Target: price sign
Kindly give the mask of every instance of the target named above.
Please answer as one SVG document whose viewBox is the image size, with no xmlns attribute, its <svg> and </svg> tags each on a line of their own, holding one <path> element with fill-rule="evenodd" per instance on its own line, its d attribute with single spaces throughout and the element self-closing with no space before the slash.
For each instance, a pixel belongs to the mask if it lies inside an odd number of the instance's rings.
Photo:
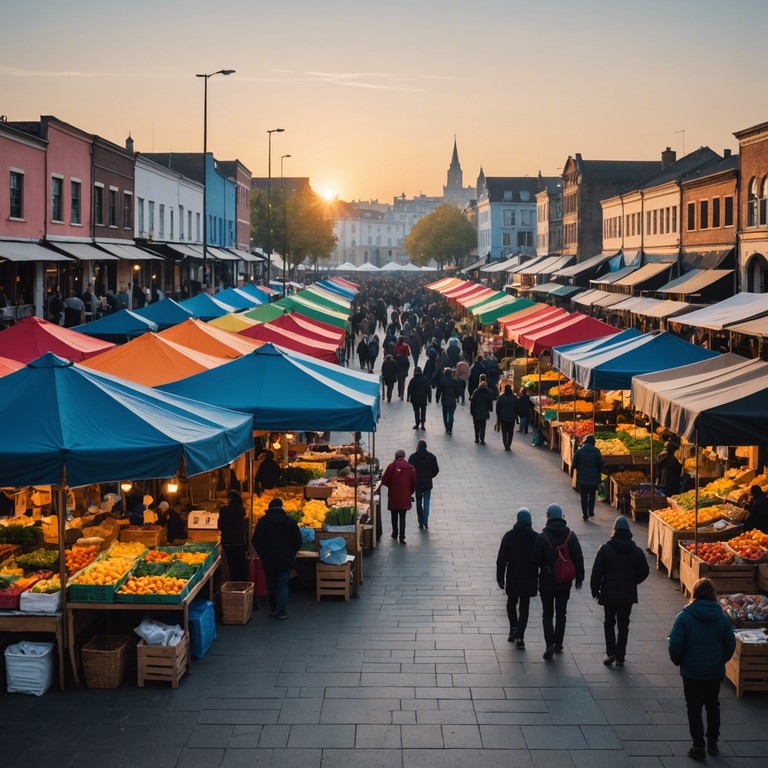
<svg viewBox="0 0 768 768">
<path fill-rule="evenodd" d="M 189 514 L 187 524 L 188 529 L 193 529 L 216 530 L 218 527 L 218 512 L 213 512 L 206 510 L 192 510 Z"/>
</svg>

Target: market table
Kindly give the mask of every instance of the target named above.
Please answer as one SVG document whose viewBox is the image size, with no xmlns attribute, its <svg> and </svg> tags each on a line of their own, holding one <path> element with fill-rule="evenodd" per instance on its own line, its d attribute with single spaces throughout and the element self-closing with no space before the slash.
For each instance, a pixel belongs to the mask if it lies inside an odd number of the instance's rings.
<svg viewBox="0 0 768 768">
<path fill-rule="evenodd" d="M 81 612 L 102 611 L 127 611 L 160 612 L 170 611 L 183 613 L 183 628 L 185 632 L 189 633 L 189 606 L 207 583 L 209 600 L 214 601 L 214 592 L 213 577 L 221 562 L 221 553 L 218 549 L 216 558 L 203 574 L 184 599 L 178 603 L 155 603 L 151 602 L 133 603 L 124 603 L 68 602 L 65 607 L 67 622 L 67 641 L 73 673 L 76 684 L 80 685 L 80 679 L 77 658 L 75 639 L 75 621 L 85 616 L 78 616 Z M 191 671 L 191 660 L 188 660 L 187 671 Z M 87 620 L 84 624 L 91 622 Z"/>
<path fill-rule="evenodd" d="M 64 613 L 46 614 L 34 614 L 17 611 L 0 611 L 0 632 L 17 633 L 50 633 L 55 635 L 58 653 L 59 685 L 60 690 L 64 690 L 64 656 L 65 644 Z"/>
</svg>

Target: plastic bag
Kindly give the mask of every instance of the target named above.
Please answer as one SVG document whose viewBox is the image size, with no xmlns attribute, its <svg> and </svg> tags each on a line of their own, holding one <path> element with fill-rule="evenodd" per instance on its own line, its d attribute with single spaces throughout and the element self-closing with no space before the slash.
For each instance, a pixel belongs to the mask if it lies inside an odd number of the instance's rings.
<svg viewBox="0 0 768 768">
<path fill-rule="evenodd" d="M 319 552 L 319 558 L 322 563 L 330 565 L 340 565 L 346 562 L 347 555 L 346 546 L 346 540 L 342 537 L 333 537 L 335 538 L 324 539 L 320 541 Z"/>
</svg>

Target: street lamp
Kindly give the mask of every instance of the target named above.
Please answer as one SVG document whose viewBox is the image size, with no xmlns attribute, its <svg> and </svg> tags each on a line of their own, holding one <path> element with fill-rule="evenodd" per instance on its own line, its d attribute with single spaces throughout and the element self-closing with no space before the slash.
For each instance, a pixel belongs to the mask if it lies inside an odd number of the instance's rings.
<svg viewBox="0 0 768 768">
<path fill-rule="evenodd" d="M 271 188 L 271 141 L 272 133 L 279 132 L 285 132 L 283 128 L 272 129 L 267 130 L 268 136 L 268 177 L 267 200 L 267 261 L 268 265 L 267 276 L 267 286 L 271 279 Z"/>
<path fill-rule="evenodd" d="M 287 261 L 286 250 L 286 199 L 283 169 L 283 161 L 287 158 L 291 158 L 291 154 L 286 154 L 281 156 L 280 160 L 281 176 L 282 203 L 283 211 L 283 240 L 282 247 L 283 269 L 283 283 L 284 281 L 283 292 L 284 296 L 287 296 L 287 286 L 286 265 Z"/>
<path fill-rule="evenodd" d="M 235 73 L 235 70 L 229 69 L 222 69 L 212 73 L 204 74 L 196 74 L 196 77 L 204 79 L 204 131 L 203 174 L 204 197 L 203 198 L 203 282 L 207 284 L 208 273 L 207 254 L 207 97 L 208 79 L 216 75 L 221 75 L 228 76 Z"/>
</svg>

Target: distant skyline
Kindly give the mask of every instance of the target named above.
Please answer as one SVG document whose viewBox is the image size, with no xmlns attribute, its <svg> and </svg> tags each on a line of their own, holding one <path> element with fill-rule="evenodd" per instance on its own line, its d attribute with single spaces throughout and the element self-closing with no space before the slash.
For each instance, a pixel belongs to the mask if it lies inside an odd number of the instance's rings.
<svg viewBox="0 0 768 768">
<path fill-rule="evenodd" d="M 31 120 L 47 113 L 121 145 L 130 132 L 138 152 L 202 152 L 203 82 L 194 75 L 231 67 L 235 75 L 209 79 L 208 149 L 219 159 L 240 159 L 255 176 L 267 176 L 267 129 L 285 128 L 272 136 L 272 176 L 279 179 L 281 154 L 286 177 L 309 177 L 315 192 L 331 191 L 344 200 L 442 194 L 456 134 L 465 186 L 474 186 L 481 165 L 488 176 L 559 175 L 567 156 L 579 152 L 587 159 L 656 160 L 666 146 L 686 154 L 701 146 L 739 151 L 733 132 L 768 120 L 762 61 L 768 20 L 767 0 L 697 1 L 550 0 L 545 5 L 531 0 L 423 0 L 419 4 L 398 0 L 375 6 L 347 0 L 284 0 L 278 5 L 243 0 L 106 3 L 101 0 L 25 3 L 0 0 L 0 112 L 10 120 Z"/>
</svg>

